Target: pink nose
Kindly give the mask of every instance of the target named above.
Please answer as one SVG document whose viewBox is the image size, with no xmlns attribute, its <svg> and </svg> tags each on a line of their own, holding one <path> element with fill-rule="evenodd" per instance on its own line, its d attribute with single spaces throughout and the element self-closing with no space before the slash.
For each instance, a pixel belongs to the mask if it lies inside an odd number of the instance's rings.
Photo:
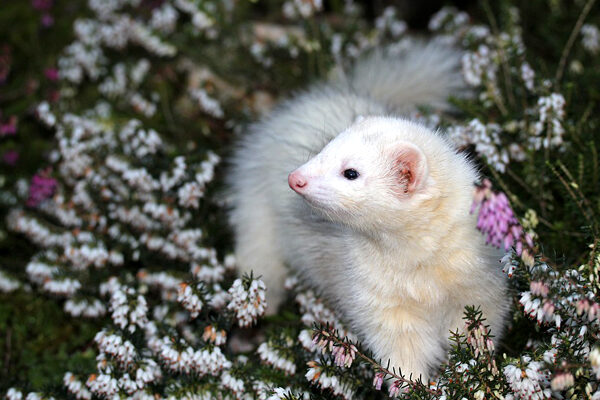
<svg viewBox="0 0 600 400">
<path fill-rule="evenodd" d="M 307 181 L 305 177 L 298 171 L 294 171 L 288 175 L 288 183 L 290 187 L 290 188 L 299 193 L 307 185 Z"/>
</svg>

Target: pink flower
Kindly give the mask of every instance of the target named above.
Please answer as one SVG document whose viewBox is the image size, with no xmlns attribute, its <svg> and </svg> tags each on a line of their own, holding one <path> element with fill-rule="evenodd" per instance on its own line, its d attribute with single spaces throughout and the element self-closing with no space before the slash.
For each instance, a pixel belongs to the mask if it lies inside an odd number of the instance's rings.
<svg viewBox="0 0 600 400">
<path fill-rule="evenodd" d="M 49 13 L 44 13 L 41 18 L 41 20 L 42 26 L 46 28 L 51 26 L 54 24 L 54 20 L 53 16 Z"/>
<path fill-rule="evenodd" d="M 14 150 L 10 150 L 5 152 L 2 156 L 2 161 L 6 164 L 10 166 L 15 166 L 19 158 L 19 153 Z"/>
<path fill-rule="evenodd" d="M 6 80 L 10 71 L 12 60 L 10 47 L 8 45 L 4 45 L 0 50 L 0 84 L 3 84 Z"/>
<path fill-rule="evenodd" d="M 32 0 L 31 5 L 32 3 L 33 8 L 39 11 L 47 11 L 52 8 L 53 4 L 53 0 Z"/>
<path fill-rule="evenodd" d="M 58 101 L 60 98 L 60 92 L 57 90 L 51 90 L 47 95 L 47 99 L 50 103 L 54 103 Z"/>
<path fill-rule="evenodd" d="M 381 390 L 382 385 L 384 376 L 384 373 L 380 372 L 378 372 L 377 374 L 376 372 L 373 382 L 373 386 L 374 386 L 376 390 Z"/>
<path fill-rule="evenodd" d="M 396 380 L 392 385 L 389 390 L 389 396 L 391 397 L 395 397 L 399 394 L 406 391 L 406 389 L 402 389 L 402 384 L 404 383 L 400 380 Z"/>
<path fill-rule="evenodd" d="M 48 68 L 44 70 L 44 74 L 47 79 L 51 81 L 57 81 L 59 78 L 59 74 L 57 69 L 55 68 Z"/>
<path fill-rule="evenodd" d="M 344 346 L 334 346 L 332 352 L 332 356 L 333 354 L 335 360 L 335 364 L 341 367 L 350 367 L 355 357 L 357 349 L 354 345 L 350 345 L 348 349 Z"/>
<path fill-rule="evenodd" d="M 17 131 L 17 117 L 13 115 L 14 116 L 10 116 L 7 122 L 0 122 L 0 136 L 15 135 Z"/>
<path fill-rule="evenodd" d="M 514 246 L 518 255 L 522 254 L 524 244 L 529 247 L 533 247 L 533 240 L 529 234 L 524 233 L 523 229 L 516 217 L 505 194 L 501 192 L 493 192 L 491 189 L 491 182 L 485 178 L 481 186 L 477 187 L 475 191 L 473 204 L 470 212 L 473 212 L 479 207 L 477 223 L 477 228 L 486 235 L 486 242 L 496 247 L 508 250 Z"/>
<path fill-rule="evenodd" d="M 33 176 L 29 189 L 29 197 L 26 203 L 26 205 L 30 207 L 34 207 L 38 206 L 41 202 L 51 197 L 54 193 L 56 189 L 57 185 L 57 181 L 53 178 L 48 176 L 48 171 L 44 171 L 46 172 L 39 173 Z"/>
<path fill-rule="evenodd" d="M 544 282 L 538 281 L 531 281 L 530 284 L 530 290 L 533 294 L 538 296 L 545 297 L 547 296 L 549 292 L 549 288 Z"/>
</svg>

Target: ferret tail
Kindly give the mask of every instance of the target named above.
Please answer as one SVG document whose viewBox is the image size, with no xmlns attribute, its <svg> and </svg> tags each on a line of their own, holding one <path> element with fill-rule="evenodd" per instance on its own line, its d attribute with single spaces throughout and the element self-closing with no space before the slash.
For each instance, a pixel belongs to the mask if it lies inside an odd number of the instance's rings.
<svg viewBox="0 0 600 400">
<path fill-rule="evenodd" d="M 438 40 L 426 41 L 415 41 L 401 51 L 394 51 L 390 48 L 377 50 L 371 53 L 365 58 L 357 62 L 347 78 L 352 90 L 362 95 L 366 95 L 387 106 L 392 110 L 401 112 L 419 105 L 428 105 L 441 109 L 449 108 L 447 101 L 450 96 L 460 97 L 465 91 L 465 84 L 460 72 L 461 53 L 451 45 Z"/>
</svg>

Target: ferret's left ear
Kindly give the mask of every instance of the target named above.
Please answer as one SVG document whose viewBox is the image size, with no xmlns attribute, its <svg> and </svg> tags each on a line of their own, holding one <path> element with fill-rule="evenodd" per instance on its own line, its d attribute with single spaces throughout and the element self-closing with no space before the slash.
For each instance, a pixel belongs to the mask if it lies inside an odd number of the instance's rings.
<svg viewBox="0 0 600 400">
<path fill-rule="evenodd" d="M 394 175 L 401 189 L 403 194 L 411 194 L 417 191 L 424 186 L 428 176 L 428 170 L 427 161 L 424 154 L 418 147 L 411 143 L 402 143 L 395 148 L 393 152 L 393 163 Z"/>
</svg>

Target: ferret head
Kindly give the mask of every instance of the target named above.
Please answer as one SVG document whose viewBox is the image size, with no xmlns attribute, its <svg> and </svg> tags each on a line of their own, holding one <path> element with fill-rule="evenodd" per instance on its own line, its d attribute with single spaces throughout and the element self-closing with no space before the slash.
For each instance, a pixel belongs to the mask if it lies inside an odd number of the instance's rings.
<svg viewBox="0 0 600 400">
<path fill-rule="evenodd" d="M 446 168 L 446 158 L 456 155 L 448 143 L 426 128 L 411 122 L 395 118 L 379 117 L 358 118 L 359 119 L 324 147 L 322 151 L 307 162 L 289 174 L 288 181 L 290 187 L 301 196 L 315 209 L 330 219 L 360 229 L 396 229 L 410 216 L 417 220 L 422 203 L 445 192 L 436 185 L 441 169 Z"/>
</svg>

